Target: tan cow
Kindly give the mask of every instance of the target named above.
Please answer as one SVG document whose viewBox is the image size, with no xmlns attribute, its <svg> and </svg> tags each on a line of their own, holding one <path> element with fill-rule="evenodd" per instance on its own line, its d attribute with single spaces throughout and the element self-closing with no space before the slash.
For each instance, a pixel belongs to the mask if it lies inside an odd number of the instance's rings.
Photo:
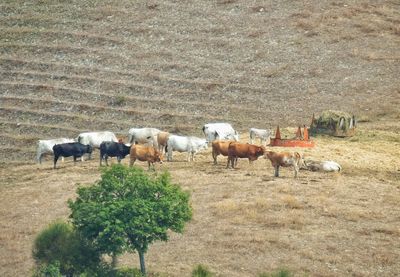
<svg viewBox="0 0 400 277">
<path fill-rule="evenodd" d="M 163 153 L 163 151 L 167 145 L 168 140 L 170 133 L 162 131 L 158 133 L 157 136 L 158 151 L 161 153 Z"/>
<path fill-rule="evenodd" d="M 214 162 L 215 166 L 217 163 L 217 156 L 220 155 L 224 156 L 228 156 L 228 148 L 230 143 L 234 141 L 231 140 L 216 140 L 212 142 L 212 155 Z"/>
<path fill-rule="evenodd" d="M 136 144 L 131 146 L 130 153 L 130 167 L 134 164 L 136 160 L 143 161 L 147 161 L 149 170 L 150 170 L 150 165 L 152 165 L 152 168 L 155 169 L 154 164 L 155 162 L 159 162 L 162 163 L 163 157 L 163 156 L 158 150 L 151 146 L 146 146 L 138 144 Z"/>
<path fill-rule="evenodd" d="M 240 158 L 248 158 L 250 163 L 258 159 L 258 157 L 263 155 L 264 153 L 264 147 L 250 144 L 247 143 L 231 142 L 228 147 L 228 159 L 226 168 L 229 168 L 229 163 L 233 169 L 237 163 L 237 159 Z"/>
<path fill-rule="evenodd" d="M 299 172 L 299 167 L 303 164 L 303 160 L 301 156 L 298 152 L 291 153 L 287 152 L 281 152 L 281 153 L 270 151 L 266 151 L 265 155 L 264 157 L 270 160 L 273 167 L 274 167 L 275 171 L 275 177 L 279 177 L 279 168 L 280 166 L 285 167 L 289 167 L 293 166 L 294 168 L 295 173 L 294 177 L 297 178 L 298 170 Z"/>
</svg>

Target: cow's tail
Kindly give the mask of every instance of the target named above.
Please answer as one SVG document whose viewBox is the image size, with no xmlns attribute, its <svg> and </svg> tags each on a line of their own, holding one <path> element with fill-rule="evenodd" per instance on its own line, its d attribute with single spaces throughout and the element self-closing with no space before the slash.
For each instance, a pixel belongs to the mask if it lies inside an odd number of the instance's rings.
<svg viewBox="0 0 400 277">
<path fill-rule="evenodd" d="M 203 125 L 202 130 L 205 136 L 205 131 L 206 127 L 204 126 Z"/>
<path fill-rule="evenodd" d="M 165 153 L 168 153 L 168 144 L 166 144 L 165 147 Z"/>
</svg>

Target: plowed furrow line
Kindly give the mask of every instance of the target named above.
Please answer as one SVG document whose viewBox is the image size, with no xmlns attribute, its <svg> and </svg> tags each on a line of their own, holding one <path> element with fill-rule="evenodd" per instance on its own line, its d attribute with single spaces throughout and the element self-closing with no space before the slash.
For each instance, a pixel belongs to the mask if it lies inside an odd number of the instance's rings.
<svg viewBox="0 0 400 277">
<path fill-rule="evenodd" d="M 84 31 L 79 32 L 57 29 L 50 29 L 52 28 L 43 29 L 23 27 L 13 27 L 9 28 L 4 28 L 0 29 L 0 35 L 5 36 L 9 34 L 14 36 L 20 34 L 23 36 L 32 35 L 46 35 L 46 40 L 53 41 L 56 37 L 60 41 L 61 38 L 66 39 L 69 41 L 73 41 L 74 38 L 82 44 L 82 39 L 91 40 L 91 42 L 87 44 L 92 44 L 100 46 L 107 46 L 109 43 L 109 46 L 123 45 L 127 43 L 122 40 L 111 36 L 104 36 L 96 34 L 84 32 Z"/>
<path fill-rule="evenodd" d="M 90 115 L 74 114 L 63 112 L 52 112 L 40 110 L 0 106 L 0 119 L 7 121 L 25 122 L 49 125 L 59 124 L 71 128 L 77 128 L 88 131 L 101 130 L 111 130 L 115 132 L 125 132 L 132 127 L 141 127 L 150 126 L 164 129 L 167 128 L 177 128 L 187 130 L 192 130 L 199 129 L 205 121 L 200 118 L 189 119 L 184 117 L 177 118 L 161 115 L 156 117 L 148 116 L 131 116 L 128 121 L 119 120 L 117 115 L 114 120 L 113 114 L 109 114 L 108 119 L 99 119 L 97 115 Z"/>
<path fill-rule="evenodd" d="M 3 106 L 11 106 L 17 104 L 26 108 L 39 108 L 42 110 L 52 110 L 56 112 L 65 111 L 72 113 L 94 114 L 98 115 L 104 112 L 105 118 L 110 116 L 108 114 L 117 114 L 116 117 L 120 118 L 127 117 L 127 121 L 130 116 L 138 114 L 138 116 L 143 117 L 160 113 L 158 110 L 150 111 L 152 112 L 141 110 L 136 110 L 124 108 L 114 108 L 106 106 L 88 104 L 82 102 L 78 103 L 74 102 L 59 100 L 53 100 L 33 98 L 22 97 L 16 96 L 0 96 L 1 101 Z M 162 113 L 163 116 L 168 116 L 176 118 L 195 118 L 197 117 L 202 118 L 206 118 L 206 116 L 195 116 L 191 114 L 184 114 Z M 97 115 L 96 118 L 100 118 Z"/>
<path fill-rule="evenodd" d="M 55 86 L 44 83 L 28 83 L 26 81 L 12 82 L 0 81 L 0 85 L 4 87 L 10 87 L 10 89 L 3 89 L 0 94 L 9 95 L 24 95 L 30 97 L 52 97 L 55 99 L 66 99 L 79 102 L 82 101 L 95 101 L 103 105 L 115 105 L 116 102 L 121 101 L 123 106 L 132 107 L 154 109 L 170 111 L 175 111 L 181 113 L 192 113 L 196 111 L 201 111 L 206 112 L 210 119 L 219 119 L 229 116 L 230 112 L 234 110 L 236 112 L 240 111 L 244 113 L 252 113 L 255 109 L 246 108 L 241 106 L 242 103 L 235 105 L 223 96 L 210 95 L 207 101 L 202 102 L 198 101 L 185 101 L 184 96 L 178 95 L 169 95 L 166 97 L 163 93 L 157 97 L 153 89 L 154 94 L 147 95 L 143 93 L 137 93 L 142 96 L 135 96 L 125 95 L 129 92 L 110 94 L 112 93 L 103 93 L 61 86 Z M 218 104 L 218 108 L 216 108 L 216 100 Z"/>
<path fill-rule="evenodd" d="M 56 125 L 21 122 L 9 121 L 0 120 L 0 126 L 4 134 L 23 136 L 35 137 L 35 136 L 41 139 L 46 139 L 62 137 L 67 137 L 71 138 L 76 137 L 76 135 L 84 131 L 78 128 L 68 127 L 60 125 Z"/>
<path fill-rule="evenodd" d="M 0 57 L 0 64 L 9 71 L 16 71 L 13 65 L 14 65 L 18 68 L 23 67 L 23 68 L 28 67 L 35 72 L 38 71 L 53 71 L 52 75 L 61 75 L 65 74 L 64 72 L 75 72 L 69 75 L 82 77 L 82 75 L 96 75 L 95 79 L 107 80 L 112 76 L 114 76 L 122 81 L 129 81 L 138 76 L 144 76 L 146 80 L 150 79 L 152 83 L 156 81 L 163 80 L 177 82 L 184 84 L 196 85 L 197 88 L 207 90 L 208 94 L 211 90 L 220 89 L 227 90 L 236 88 L 245 91 L 259 92 L 263 93 L 267 92 L 265 88 L 241 84 L 231 84 L 217 80 L 194 80 L 182 78 L 177 78 L 157 73 L 152 73 L 148 70 L 144 71 L 134 70 L 119 70 L 95 68 L 87 66 L 77 65 L 70 65 L 63 63 L 47 62 L 28 60 L 24 60 L 7 57 Z M 85 78 L 93 78 L 89 76 L 85 76 Z M 45 74 L 47 72 L 39 72 Z M 62 71 L 59 73 L 56 71 Z"/>
</svg>

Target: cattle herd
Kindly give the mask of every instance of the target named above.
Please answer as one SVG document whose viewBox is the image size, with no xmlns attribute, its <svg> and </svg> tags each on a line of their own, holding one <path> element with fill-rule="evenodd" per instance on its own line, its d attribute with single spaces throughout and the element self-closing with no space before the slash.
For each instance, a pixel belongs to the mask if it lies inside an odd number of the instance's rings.
<svg viewBox="0 0 400 277">
<path fill-rule="evenodd" d="M 108 166 L 108 157 L 117 157 L 118 163 L 129 154 L 131 167 L 137 160 L 147 162 L 149 169 L 154 169 L 154 163 L 163 161 L 163 155 L 167 154 L 167 160 L 172 161 L 173 152 L 188 152 L 187 161 L 194 161 L 195 153 L 208 148 L 210 143 L 212 147 L 212 157 L 215 165 L 219 155 L 226 156 L 227 160 L 226 168 L 235 168 L 239 158 L 247 158 L 251 164 L 261 156 L 270 160 L 275 172 L 274 176 L 279 177 L 279 170 L 281 166 L 294 168 L 294 174 L 296 178 L 300 167 L 315 171 L 341 171 L 341 166 L 332 161 L 317 162 L 313 161 L 304 161 L 298 152 L 276 152 L 266 150 L 266 144 L 271 134 L 270 130 L 250 128 L 249 133 L 249 143 L 239 142 L 239 135 L 229 123 L 210 123 L 204 125 L 202 129 L 205 138 L 190 136 L 182 136 L 168 133 L 155 128 L 133 128 L 128 131 L 128 140 L 126 144 L 116 138 L 114 133 L 108 131 L 98 132 L 87 132 L 79 134 L 76 139 L 61 138 L 46 140 L 39 140 L 36 159 L 41 164 L 43 154 L 52 153 L 54 156 L 54 169 L 59 157 L 73 157 L 75 163 L 77 158 L 81 158 L 82 162 L 85 154 L 91 159 L 92 150 L 96 148 L 100 150 L 100 167 L 104 159 Z M 261 146 L 253 144 L 256 138 L 260 139 Z"/>
</svg>

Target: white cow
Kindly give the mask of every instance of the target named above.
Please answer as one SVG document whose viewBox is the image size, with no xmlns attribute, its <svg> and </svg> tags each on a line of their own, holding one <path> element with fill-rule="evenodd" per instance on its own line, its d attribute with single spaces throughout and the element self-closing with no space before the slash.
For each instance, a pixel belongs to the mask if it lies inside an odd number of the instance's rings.
<svg viewBox="0 0 400 277">
<path fill-rule="evenodd" d="M 343 169 L 342 168 L 337 162 L 331 161 L 320 161 L 322 162 L 310 160 L 305 160 L 304 163 L 306 169 L 313 171 L 335 172 L 339 172 Z"/>
<path fill-rule="evenodd" d="M 128 132 L 128 143 L 134 144 L 138 143 L 143 144 L 148 144 L 157 148 L 158 144 L 157 143 L 157 134 L 162 131 L 156 128 L 131 128 Z"/>
<path fill-rule="evenodd" d="M 266 145 L 267 141 L 270 137 L 272 132 L 270 131 L 272 130 L 260 129 L 254 128 L 250 128 L 249 131 L 249 143 L 253 145 L 254 139 L 259 138 L 262 145 Z"/>
<path fill-rule="evenodd" d="M 208 143 L 218 139 L 223 140 L 232 140 L 239 141 L 239 135 L 237 131 L 233 129 L 233 127 L 228 123 L 209 123 L 204 125 L 202 129 Z"/>
<path fill-rule="evenodd" d="M 167 145 L 167 149 L 168 153 L 167 158 L 168 161 L 172 161 L 172 153 L 173 151 L 184 152 L 188 152 L 188 161 L 194 161 L 194 155 L 201 150 L 206 149 L 208 148 L 208 144 L 206 140 L 201 138 L 195 137 L 190 136 L 190 137 L 174 135 L 170 135 L 168 139 Z"/>
<path fill-rule="evenodd" d="M 118 142 L 118 140 L 114 133 L 109 131 L 102 131 L 98 132 L 86 132 L 79 134 L 76 140 L 76 141 L 85 145 L 90 145 L 94 148 L 100 148 L 100 144 L 104 141 L 109 141 Z M 91 159 L 91 154 L 89 154 L 89 159 Z"/>
<path fill-rule="evenodd" d="M 58 138 L 54 139 L 44 140 L 39 140 L 38 142 L 37 149 L 37 153 L 36 160 L 41 164 L 42 159 L 42 155 L 49 153 L 49 154 L 53 154 L 53 147 L 55 144 L 59 144 L 64 143 L 74 142 L 74 139 L 64 138 Z M 62 157 L 62 161 L 64 161 L 64 157 Z"/>
</svg>

